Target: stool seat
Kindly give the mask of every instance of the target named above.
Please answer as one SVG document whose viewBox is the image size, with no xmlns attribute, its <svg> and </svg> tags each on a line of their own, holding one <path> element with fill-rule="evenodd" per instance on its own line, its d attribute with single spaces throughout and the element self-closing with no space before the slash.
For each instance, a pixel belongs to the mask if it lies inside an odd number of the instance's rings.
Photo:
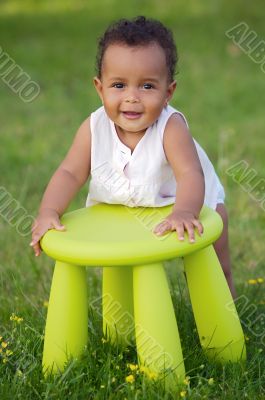
<svg viewBox="0 0 265 400">
<path fill-rule="evenodd" d="M 204 227 L 204 233 L 201 237 L 196 234 L 196 242 L 191 244 L 187 239 L 183 241 L 178 240 L 176 232 L 170 232 L 162 236 L 158 236 L 153 233 L 153 228 L 171 212 L 172 206 L 157 208 L 132 208 L 119 205 L 100 204 L 65 214 L 61 219 L 67 230 L 63 232 L 54 230 L 48 231 L 40 243 L 46 254 L 57 260 L 87 266 L 113 266 L 145 264 L 184 256 L 200 249 L 215 241 L 219 237 L 222 230 L 222 221 L 220 215 L 207 207 L 203 207 L 200 217 Z"/>
</svg>

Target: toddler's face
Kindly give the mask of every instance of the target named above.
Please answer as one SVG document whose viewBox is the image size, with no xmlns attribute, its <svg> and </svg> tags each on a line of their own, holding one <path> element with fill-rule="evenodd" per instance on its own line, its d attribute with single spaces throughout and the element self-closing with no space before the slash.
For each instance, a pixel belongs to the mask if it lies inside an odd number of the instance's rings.
<svg viewBox="0 0 265 400">
<path fill-rule="evenodd" d="M 121 44 L 113 44 L 109 46 L 104 54 L 101 79 L 95 77 L 94 82 L 95 86 L 109 117 L 123 133 L 142 133 L 157 120 L 163 108 L 172 96 L 176 86 L 175 81 L 168 83 L 168 73 L 164 51 L 158 44 L 154 43 L 147 46 L 132 47 Z"/>
</svg>

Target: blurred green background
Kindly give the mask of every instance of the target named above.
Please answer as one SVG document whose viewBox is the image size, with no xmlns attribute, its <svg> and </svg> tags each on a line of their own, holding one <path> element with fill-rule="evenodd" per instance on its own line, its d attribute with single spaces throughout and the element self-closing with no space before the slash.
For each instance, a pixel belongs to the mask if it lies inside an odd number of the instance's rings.
<svg viewBox="0 0 265 400">
<path fill-rule="evenodd" d="M 236 183 L 225 172 L 227 168 L 242 160 L 246 160 L 260 178 L 265 177 L 264 156 L 264 85 L 265 75 L 256 63 L 227 37 L 225 32 L 242 21 L 258 34 L 258 41 L 264 38 L 265 27 L 264 22 L 265 8 L 260 1 L 221 1 L 169 0 L 163 1 L 149 0 L 122 2 L 113 0 L 91 1 L 0 1 L 0 45 L 30 77 L 40 85 L 40 95 L 31 103 L 25 103 L 0 79 L 0 128 L 1 136 L 0 159 L 1 183 L 31 214 L 35 215 L 43 192 L 53 172 L 65 155 L 80 124 L 91 112 L 101 105 L 92 83 L 94 72 L 97 39 L 109 23 L 120 17 L 131 17 L 142 14 L 159 19 L 173 30 L 179 54 L 177 81 L 178 85 L 172 104 L 186 114 L 193 135 L 205 149 L 218 171 L 226 190 L 227 204 L 230 212 L 232 249 L 236 265 L 241 260 L 240 275 L 252 273 L 248 265 L 263 257 L 262 229 L 264 222 L 264 212 L 259 203 L 255 201 Z M 17 262 L 15 257 L 28 254 L 27 241 L 23 242 L 8 225 L 1 221 L 1 248 L 12 248 L 12 255 L 6 250 L 1 257 L 3 265 Z M 83 206 L 87 190 L 86 186 L 72 204 L 72 208 Z"/>
<path fill-rule="evenodd" d="M 12 1 L 0 1 L 0 45 L 30 77 L 40 85 L 40 94 L 32 103 L 25 103 L 0 79 L 0 157 L 1 185 L 32 215 L 36 215 L 43 192 L 52 174 L 66 153 L 81 122 L 101 104 L 91 82 L 95 72 L 95 62 L 97 39 L 111 22 L 119 18 L 143 15 L 159 19 L 173 31 L 179 54 L 178 73 L 176 77 L 178 85 L 172 104 L 186 115 L 193 135 L 204 148 L 214 164 L 226 190 L 227 205 L 230 217 L 230 238 L 232 259 L 237 291 L 254 298 L 264 299 L 264 289 L 261 285 L 250 288 L 247 282 L 250 278 L 264 277 L 264 210 L 255 199 L 226 173 L 226 169 L 244 159 L 256 173 L 256 180 L 265 178 L 264 149 L 264 135 L 265 117 L 264 112 L 265 92 L 264 88 L 265 76 L 260 64 L 256 63 L 226 36 L 225 32 L 242 21 L 257 34 L 256 44 L 265 38 L 265 7 L 263 1 L 193 0 L 139 0 L 123 2 L 116 0 L 65 1 L 61 0 L 31 1 Z M 29 247 L 30 235 L 22 237 L 1 217 L 0 222 L 0 325 L 7 327 L 10 314 L 14 311 L 33 317 L 35 311 L 48 296 L 52 271 L 52 261 L 43 256 L 36 260 Z M 71 210 L 85 205 L 87 185 L 81 191 L 71 205 Z M 170 267 L 168 272 L 174 282 L 175 273 Z M 44 316 L 39 321 L 40 330 L 44 325 Z M 99 290 L 99 284 L 96 280 L 95 290 Z"/>
</svg>

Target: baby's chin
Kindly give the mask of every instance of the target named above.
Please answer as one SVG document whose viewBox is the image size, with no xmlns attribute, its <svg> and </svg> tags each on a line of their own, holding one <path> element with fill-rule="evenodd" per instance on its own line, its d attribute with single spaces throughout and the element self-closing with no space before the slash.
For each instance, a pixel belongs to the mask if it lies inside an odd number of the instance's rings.
<svg viewBox="0 0 265 400">
<path fill-rule="evenodd" d="M 132 129 L 128 127 L 119 127 L 121 132 L 125 133 L 129 135 L 129 134 L 134 135 L 138 135 L 140 136 L 145 134 L 148 128 L 143 128 L 145 129 L 139 128 L 141 129 L 137 128 Z"/>
</svg>

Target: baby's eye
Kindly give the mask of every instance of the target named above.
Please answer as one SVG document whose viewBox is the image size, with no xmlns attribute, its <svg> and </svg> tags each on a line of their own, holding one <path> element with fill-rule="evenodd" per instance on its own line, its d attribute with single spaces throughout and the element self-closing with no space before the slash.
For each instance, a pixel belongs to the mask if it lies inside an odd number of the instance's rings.
<svg viewBox="0 0 265 400">
<path fill-rule="evenodd" d="M 143 85 L 144 89 L 152 89 L 153 87 L 154 86 L 148 83 L 146 83 Z"/>
<path fill-rule="evenodd" d="M 114 83 L 112 86 L 118 89 L 122 89 L 124 86 L 124 84 L 122 83 Z"/>
</svg>

